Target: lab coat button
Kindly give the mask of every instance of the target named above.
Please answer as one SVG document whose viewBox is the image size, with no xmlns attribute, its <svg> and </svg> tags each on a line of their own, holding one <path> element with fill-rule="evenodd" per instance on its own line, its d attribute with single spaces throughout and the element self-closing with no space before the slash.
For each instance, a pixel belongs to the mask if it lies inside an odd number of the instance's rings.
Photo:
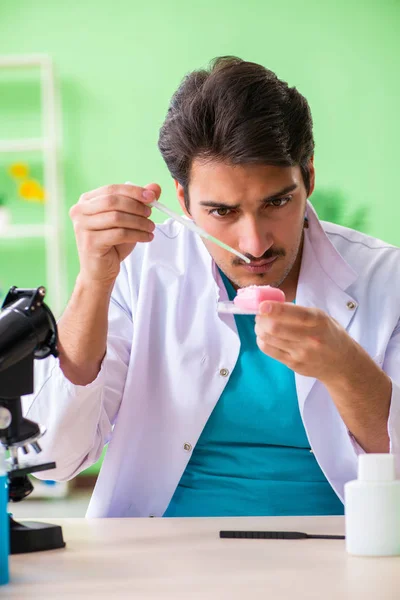
<svg viewBox="0 0 400 600">
<path fill-rule="evenodd" d="M 190 443 L 185 443 L 183 447 L 185 451 L 190 452 L 192 449 L 192 447 Z"/>
<path fill-rule="evenodd" d="M 355 309 L 357 305 L 356 304 L 356 303 L 352 301 L 348 301 L 347 303 L 347 307 L 350 311 L 351 310 Z"/>
<path fill-rule="evenodd" d="M 225 368 L 221 368 L 223 369 L 220 369 L 220 375 L 223 377 L 227 377 L 229 374 L 229 370 Z"/>
</svg>

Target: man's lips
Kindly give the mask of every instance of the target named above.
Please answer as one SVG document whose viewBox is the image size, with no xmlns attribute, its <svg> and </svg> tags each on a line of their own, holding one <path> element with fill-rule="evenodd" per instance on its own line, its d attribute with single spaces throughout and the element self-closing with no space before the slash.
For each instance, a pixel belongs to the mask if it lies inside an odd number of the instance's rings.
<svg viewBox="0 0 400 600">
<path fill-rule="evenodd" d="M 274 257 L 260 261 L 252 262 L 249 264 L 243 264 L 243 267 L 247 270 L 254 273 L 260 273 L 267 272 L 272 266 L 275 261 L 275 260 L 279 257 L 275 256 Z"/>
<path fill-rule="evenodd" d="M 264 259 L 260 261 L 252 261 L 250 264 L 250 265 L 255 266 L 260 266 L 271 263 L 272 262 L 278 257 L 276 256 L 274 256 L 268 259 Z"/>
</svg>

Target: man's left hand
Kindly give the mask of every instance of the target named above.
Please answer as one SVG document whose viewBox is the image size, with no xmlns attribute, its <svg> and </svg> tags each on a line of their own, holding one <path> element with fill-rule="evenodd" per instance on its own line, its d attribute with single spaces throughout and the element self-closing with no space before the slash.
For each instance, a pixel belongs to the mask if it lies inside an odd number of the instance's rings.
<svg viewBox="0 0 400 600">
<path fill-rule="evenodd" d="M 344 365 L 348 365 L 348 358 L 356 350 L 361 349 L 338 322 L 320 309 L 299 306 L 289 303 L 271 302 L 267 301 L 260 305 L 261 315 L 257 315 L 255 331 L 257 338 L 257 343 L 262 352 L 284 364 L 294 371 L 301 375 L 317 378 L 324 383 L 333 379 L 336 374 L 343 372 Z"/>
<path fill-rule="evenodd" d="M 260 306 L 261 315 L 257 315 L 255 331 L 259 348 L 266 354 L 279 361 L 301 375 L 316 378 L 325 385 L 345 424 L 355 439 L 366 452 L 389 452 L 388 420 L 392 390 L 391 378 L 383 371 L 357 342 L 353 340 L 339 323 L 320 309 L 297 306 L 290 303 L 264 302 Z"/>
</svg>

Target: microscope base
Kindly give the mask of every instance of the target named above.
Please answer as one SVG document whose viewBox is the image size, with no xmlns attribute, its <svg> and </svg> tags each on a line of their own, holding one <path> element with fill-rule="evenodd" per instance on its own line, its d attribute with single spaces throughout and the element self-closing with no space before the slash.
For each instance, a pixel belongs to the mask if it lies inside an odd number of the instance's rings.
<svg viewBox="0 0 400 600">
<path fill-rule="evenodd" d="M 15 521 L 10 517 L 10 554 L 16 554 L 57 549 L 65 547 L 61 526 L 44 523 L 29 521 L 25 521 L 21 523 Z"/>
</svg>

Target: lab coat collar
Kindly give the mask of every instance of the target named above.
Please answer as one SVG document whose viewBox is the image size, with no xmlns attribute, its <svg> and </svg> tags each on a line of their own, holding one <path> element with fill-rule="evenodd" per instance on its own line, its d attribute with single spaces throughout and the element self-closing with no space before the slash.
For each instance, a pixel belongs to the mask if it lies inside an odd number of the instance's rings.
<svg viewBox="0 0 400 600">
<path fill-rule="evenodd" d="M 310 202 L 307 203 L 307 216 L 309 227 L 305 229 L 302 260 L 299 277 L 296 296 L 296 305 L 319 308 L 336 320 L 344 329 L 348 328 L 357 310 L 357 300 L 346 291 L 357 278 L 357 274 L 338 252 L 327 235 Z M 305 402 L 316 381 L 315 378 L 302 376 L 296 373 L 296 384 L 300 411 L 303 412 Z"/>
<path fill-rule="evenodd" d="M 320 266 L 328 277 L 334 281 L 341 289 L 346 290 L 357 278 L 357 274 L 341 255 L 330 240 L 312 205 L 308 200 L 307 204 L 306 215 L 309 225 L 307 231 L 309 241 L 314 251 L 315 259 L 319 262 Z"/>
</svg>

